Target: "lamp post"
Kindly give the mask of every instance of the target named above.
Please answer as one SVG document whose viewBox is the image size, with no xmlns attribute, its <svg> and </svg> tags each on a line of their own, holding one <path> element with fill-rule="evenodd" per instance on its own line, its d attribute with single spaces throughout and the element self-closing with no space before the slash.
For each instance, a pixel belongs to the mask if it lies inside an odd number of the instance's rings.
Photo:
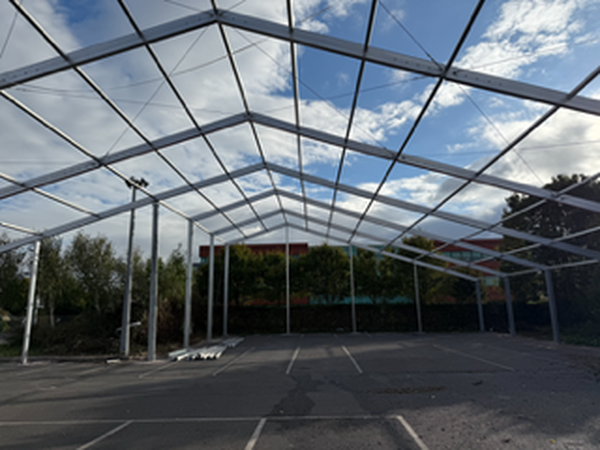
<svg viewBox="0 0 600 450">
<path fill-rule="evenodd" d="M 132 208 L 130 214 L 130 220 L 128 244 L 127 263 L 127 271 L 123 306 L 120 348 L 120 358 L 128 358 L 130 351 L 130 331 L 131 309 L 132 278 L 133 264 L 133 245 L 135 214 L 135 208 Z M 149 183 L 143 178 L 137 179 L 132 176 L 129 180 L 125 180 L 127 187 L 132 189 L 131 203 L 135 202 L 136 198 L 136 189 L 147 187 Z"/>
</svg>

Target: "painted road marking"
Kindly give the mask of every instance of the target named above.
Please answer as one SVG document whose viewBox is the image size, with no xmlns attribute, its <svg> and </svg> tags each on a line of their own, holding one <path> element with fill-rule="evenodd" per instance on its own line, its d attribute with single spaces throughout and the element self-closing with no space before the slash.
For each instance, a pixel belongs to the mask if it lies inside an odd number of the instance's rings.
<svg viewBox="0 0 600 450">
<path fill-rule="evenodd" d="M 515 368 L 501 364 L 482 358 L 475 356 L 456 350 L 434 344 L 433 347 L 440 349 L 444 351 L 455 353 L 463 356 L 469 358 L 491 365 L 510 371 L 515 372 Z"/>
<path fill-rule="evenodd" d="M 141 379 L 151 375 L 160 371 L 166 369 L 166 368 L 178 363 L 178 361 L 175 361 L 171 362 L 163 363 L 163 365 L 148 372 L 138 375 L 138 378 Z"/>
<path fill-rule="evenodd" d="M 113 429 L 93 440 L 77 448 L 77 450 L 84 450 L 89 448 L 107 438 L 117 433 L 128 426 L 133 422 L 131 421 L 127 421 Z"/>
<path fill-rule="evenodd" d="M 130 424 L 150 424 L 197 423 L 230 422 L 255 422 L 263 419 L 267 419 L 273 422 L 280 421 L 300 421 L 323 420 L 374 420 L 397 419 L 397 416 L 381 415 L 308 415 L 304 416 L 271 416 L 267 417 L 257 416 L 233 417 L 174 417 L 160 418 L 132 419 L 127 422 Z M 0 427 L 41 426 L 67 426 L 86 425 L 109 424 L 119 424 L 123 425 L 123 419 L 81 419 L 79 420 L 30 421 L 0 421 Z"/>
<path fill-rule="evenodd" d="M 404 427 L 406 430 L 410 435 L 421 450 L 429 450 L 428 448 L 420 438 L 408 422 L 400 415 L 399 414 L 396 418 Z"/>
<path fill-rule="evenodd" d="M 245 450 L 253 450 L 260 435 L 266 423 L 267 419 L 268 418 L 261 418 L 249 441 L 248 442 L 245 447 Z"/>
<path fill-rule="evenodd" d="M 240 355 L 239 355 L 228 363 L 213 373 L 212 376 L 215 376 L 225 370 L 248 353 L 252 351 L 256 347 L 252 347 Z"/>
<path fill-rule="evenodd" d="M 346 347 L 344 346 L 341 347 L 354 365 L 359 374 L 362 374 L 363 372 L 363 371 L 357 362 Z"/>
<path fill-rule="evenodd" d="M 292 367 L 298 356 L 301 348 L 302 347 L 298 346 L 295 351 L 289 364 L 285 373 L 287 375 L 289 375 L 292 369 Z"/>
</svg>

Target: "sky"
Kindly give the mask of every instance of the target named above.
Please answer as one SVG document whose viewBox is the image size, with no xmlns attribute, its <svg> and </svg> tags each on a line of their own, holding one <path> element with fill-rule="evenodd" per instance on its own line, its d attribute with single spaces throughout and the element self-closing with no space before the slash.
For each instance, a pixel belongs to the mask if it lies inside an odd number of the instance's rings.
<svg viewBox="0 0 600 450">
<path fill-rule="evenodd" d="M 201 127 L 248 111 L 292 124 L 296 121 L 290 43 L 232 27 L 212 25 L 152 44 L 152 51 L 189 109 L 188 115 L 147 50 L 142 47 L 82 66 L 80 73 L 69 70 L 5 89 L 0 100 L 0 190 L 90 160 L 81 149 L 99 158 L 195 127 Z M 476 171 L 484 167 L 510 143 L 549 110 L 551 106 L 444 81 L 415 132 L 409 135 L 437 79 L 370 63 L 361 68 L 361 61 L 298 44 L 294 49 L 297 62 L 300 125 L 396 152 L 404 145 L 402 153 Z M 447 176 L 349 150 L 343 153 L 341 148 L 303 137 L 299 159 L 296 135 L 263 125 L 245 122 L 192 140 L 111 165 L 114 170 L 126 177 L 142 177 L 149 181 L 148 192 L 155 194 L 266 161 L 327 180 L 385 196 L 491 223 L 500 219 L 509 191 L 473 183 L 446 200 L 463 183 Z M 566 92 L 570 91 L 600 64 L 600 0 L 489 0 L 483 5 L 452 66 Z M 600 170 L 600 117 L 562 109 L 486 170 L 487 174 L 540 187 L 560 173 L 593 175 Z M 474 0 L 378 1 L 369 46 L 442 64 L 447 63 L 477 5 Z M 132 194 L 122 179 L 105 167 L 41 187 L 41 192 L 30 191 L 0 200 L 0 222 L 37 231 L 46 230 L 90 215 L 128 203 Z M 136 32 L 116 1 L 51 0 L 21 0 L 21 4 L 65 54 Z M 370 199 L 309 182 L 302 184 L 294 177 L 263 170 L 167 200 L 168 205 L 186 216 L 195 216 L 275 188 L 322 202 L 362 214 Z M 364 0 L 297 0 L 292 2 L 296 28 L 364 45 L 372 2 Z M 58 55 L 8 1 L 0 2 L 0 75 Z M 126 0 L 126 5 L 139 28 L 145 29 L 212 9 L 210 0 Z M 272 196 L 248 205 L 204 220 L 194 234 L 195 244 L 207 244 L 210 233 L 281 208 L 303 215 L 302 203 L 290 198 Z M 369 207 L 368 215 L 422 231 L 458 238 L 470 235 L 475 229 L 375 202 Z M 288 26 L 286 0 L 215 0 L 219 9 Z M 346 240 L 358 224 L 355 242 L 369 243 L 369 234 L 391 242 L 399 233 L 337 212 L 330 217 L 339 228 L 330 230 L 330 237 Z M 160 251 L 163 256 L 187 240 L 187 221 L 171 210 L 160 208 Z M 126 246 L 129 214 L 121 214 L 83 228 L 85 234 L 108 236 L 122 253 Z M 144 207 L 136 215 L 136 246 L 149 255 L 151 207 Z M 327 227 L 313 223 L 314 235 L 292 229 L 291 241 L 321 243 Z M 27 108 L 78 144 L 79 150 L 24 112 Z M 600 99 L 600 80 L 595 78 L 581 93 L 585 97 Z M 308 215 L 326 221 L 330 219 L 328 210 L 310 205 Z M 239 230 L 219 234 L 217 244 L 242 238 Z M 258 238 L 263 242 L 283 242 L 282 229 Z M 285 218 L 280 213 L 263 220 L 268 228 L 280 225 Z M 26 238 L 26 234 L 6 227 L 0 229 L 11 239 Z M 260 230 L 260 225 L 253 223 L 241 227 L 248 236 Z M 97 86 L 116 107 L 111 108 L 89 84 Z M 304 226 L 304 219 L 286 214 L 289 223 Z M 80 210 L 55 202 L 49 196 L 77 205 Z M 71 231 L 61 236 L 66 244 L 75 233 Z"/>
</svg>

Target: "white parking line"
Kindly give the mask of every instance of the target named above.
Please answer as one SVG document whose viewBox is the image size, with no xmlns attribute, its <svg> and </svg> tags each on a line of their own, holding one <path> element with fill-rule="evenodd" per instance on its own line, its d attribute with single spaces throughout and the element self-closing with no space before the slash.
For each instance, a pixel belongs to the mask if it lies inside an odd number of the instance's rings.
<svg viewBox="0 0 600 450">
<path fill-rule="evenodd" d="M 77 450 L 84 450 L 89 448 L 103 440 L 115 434 L 130 425 L 133 421 L 127 421 L 113 429 L 93 440 L 77 448 Z"/>
<path fill-rule="evenodd" d="M 265 425 L 267 420 L 266 418 L 262 418 L 259 422 L 250 439 L 246 445 L 244 450 L 253 450 L 260 435 Z"/>
<path fill-rule="evenodd" d="M 157 368 L 139 375 L 138 378 L 141 379 L 151 375 L 167 368 L 177 363 L 179 361 L 176 361 L 172 362 L 167 362 Z"/>
<path fill-rule="evenodd" d="M 396 418 L 404 427 L 406 430 L 410 435 L 421 450 L 429 450 L 428 448 L 420 438 L 408 422 L 400 415 L 399 414 Z"/>
<path fill-rule="evenodd" d="M 102 366 L 94 368 L 78 373 L 76 376 L 77 377 L 85 376 L 99 371 L 103 370 L 107 368 L 106 366 Z"/>
<path fill-rule="evenodd" d="M 510 371 L 514 372 L 515 370 L 514 368 L 482 358 L 475 356 L 456 350 L 434 344 L 433 347 L 440 349 L 444 351 L 455 353 L 463 356 L 469 358 L 491 365 Z"/>
<path fill-rule="evenodd" d="M 292 367 L 294 363 L 297 358 L 301 348 L 302 347 L 298 346 L 295 351 L 289 364 L 285 373 L 287 375 L 289 375 L 291 371 Z"/>
<path fill-rule="evenodd" d="M 362 374 L 363 372 L 363 371 L 349 351 L 345 346 L 342 346 L 342 348 L 349 358 L 354 365 L 359 374 Z"/>
<path fill-rule="evenodd" d="M 213 373 L 212 376 L 216 376 L 217 375 L 228 368 L 229 367 L 248 353 L 252 351 L 256 347 L 252 347 L 240 355 L 239 355 L 228 363 Z"/>
</svg>

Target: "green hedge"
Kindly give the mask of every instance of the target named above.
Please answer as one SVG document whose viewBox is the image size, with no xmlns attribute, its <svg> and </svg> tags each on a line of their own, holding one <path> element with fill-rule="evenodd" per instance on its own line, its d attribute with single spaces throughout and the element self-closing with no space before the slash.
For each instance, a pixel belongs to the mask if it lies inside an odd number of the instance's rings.
<svg viewBox="0 0 600 450">
<path fill-rule="evenodd" d="M 293 333 L 327 332 L 348 332 L 352 330 L 350 305 L 311 305 L 291 307 L 291 327 Z M 417 330 L 417 323 L 414 305 L 408 304 L 384 305 L 362 305 L 356 305 L 357 323 L 357 331 L 380 332 L 413 332 Z M 283 306 L 269 307 L 243 306 L 245 307 L 229 307 L 229 322 L 228 329 L 230 334 L 265 334 L 285 332 L 285 322 L 286 312 Z M 423 329 L 427 332 L 442 332 L 479 331 L 479 326 L 477 308 L 475 304 L 437 304 L 422 306 Z M 531 305 L 515 302 L 514 308 L 517 331 L 531 331 L 550 326 L 547 304 Z M 503 302 L 484 304 L 484 314 L 486 329 L 501 332 L 508 332 L 506 307 Z M 222 308 L 215 308 L 214 334 L 218 336 L 222 329 Z M 196 323 L 196 328 L 204 326 Z"/>
</svg>

